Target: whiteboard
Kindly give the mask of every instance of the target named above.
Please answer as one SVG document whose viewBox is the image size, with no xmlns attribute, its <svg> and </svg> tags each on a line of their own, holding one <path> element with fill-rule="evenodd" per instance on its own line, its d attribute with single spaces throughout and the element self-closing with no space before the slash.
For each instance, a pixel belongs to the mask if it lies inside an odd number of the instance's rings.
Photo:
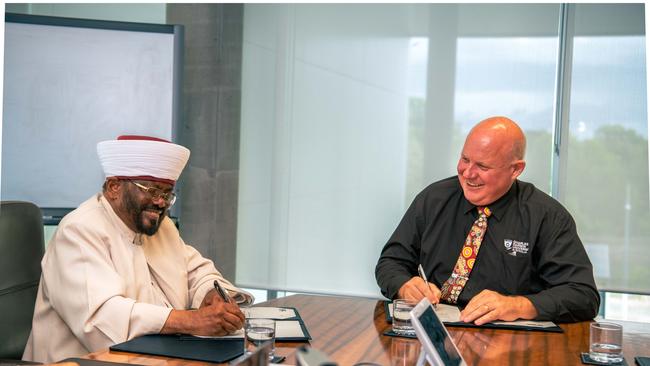
<svg viewBox="0 0 650 366">
<path fill-rule="evenodd" d="M 4 84 L 2 127 L 1 184 L 0 199 L 5 200 L 28 200 L 41 207 L 74 208 L 101 189 L 104 178 L 96 152 L 96 142 L 115 138 L 123 134 L 149 135 L 171 140 L 175 137 L 174 128 L 178 113 L 178 39 L 183 34 L 174 26 L 152 25 L 153 32 L 142 31 L 143 24 L 70 19 L 19 15 L 29 23 L 5 21 Z"/>
</svg>

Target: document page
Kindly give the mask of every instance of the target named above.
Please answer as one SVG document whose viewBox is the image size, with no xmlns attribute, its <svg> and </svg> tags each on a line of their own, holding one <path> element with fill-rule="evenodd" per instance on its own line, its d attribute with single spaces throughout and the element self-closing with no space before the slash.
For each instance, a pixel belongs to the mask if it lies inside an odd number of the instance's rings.
<svg viewBox="0 0 650 366">
<path fill-rule="evenodd" d="M 448 322 L 460 322 L 460 311 L 458 307 L 452 305 L 442 304 L 437 304 L 434 308 L 438 316 L 443 323 Z"/>
<path fill-rule="evenodd" d="M 456 306 L 444 304 L 437 304 L 434 308 L 438 316 L 442 322 L 460 322 L 460 310 Z M 389 302 L 388 307 L 391 319 L 393 316 L 393 304 Z"/>
<path fill-rule="evenodd" d="M 460 319 L 460 311 L 458 307 L 446 304 L 437 304 L 435 308 L 434 308 L 437 314 L 443 323 L 463 323 Z M 517 320 L 515 321 L 496 321 L 489 323 L 496 325 L 512 326 L 526 328 L 552 328 L 557 326 L 554 322 L 548 321 Z M 392 302 L 388 306 L 391 318 L 392 318 L 393 309 Z"/>
<path fill-rule="evenodd" d="M 554 322 L 548 321 L 542 321 L 522 320 L 515 321 L 495 321 L 491 324 L 504 325 L 515 326 L 528 327 L 549 328 L 558 326 Z"/>
<path fill-rule="evenodd" d="M 276 307 L 250 307 L 246 308 L 241 309 L 244 314 L 246 318 L 256 318 L 277 319 L 287 319 L 296 317 L 296 312 L 292 309 Z"/>
<path fill-rule="evenodd" d="M 302 338 L 306 337 L 305 333 L 304 333 L 300 323 L 298 320 L 277 320 L 276 323 L 276 339 L 289 338 Z M 225 339 L 244 339 L 244 329 L 240 329 L 230 334 L 223 336 L 206 336 L 194 335 L 194 337 L 204 338 Z"/>
</svg>

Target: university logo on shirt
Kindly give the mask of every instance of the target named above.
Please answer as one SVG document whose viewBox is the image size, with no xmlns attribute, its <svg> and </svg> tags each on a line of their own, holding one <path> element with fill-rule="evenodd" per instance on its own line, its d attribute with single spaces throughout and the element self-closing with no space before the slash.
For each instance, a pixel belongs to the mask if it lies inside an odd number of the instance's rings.
<svg viewBox="0 0 650 366">
<path fill-rule="evenodd" d="M 529 248 L 529 243 L 527 242 L 519 241 L 511 239 L 504 239 L 504 246 L 508 254 L 516 257 L 518 253 L 523 255 L 528 254 Z"/>
</svg>

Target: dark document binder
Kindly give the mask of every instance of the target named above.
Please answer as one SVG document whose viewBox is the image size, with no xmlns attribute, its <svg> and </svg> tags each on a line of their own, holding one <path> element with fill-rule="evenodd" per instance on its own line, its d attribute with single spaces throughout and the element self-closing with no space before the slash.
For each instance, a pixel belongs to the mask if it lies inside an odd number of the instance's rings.
<svg viewBox="0 0 650 366">
<path fill-rule="evenodd" d="M 443 324 L 448 327 L 457 327 L 480 328 L 506 329 L 513 330 L 534 331 L 563 333 L 563 329 L 556 324 L 554 325 L 556 326 L 548 327 L 530 326 L 525 323 L 519 324 L 511 324 L 489 323 L 478 325 L 471 323 L 467 323 L 460 321 L 457 322 L 443 321 Z M 388 323 L 392 323 L 391 311 L 389 307 L 390 301 L 384 301 L 385 318 Z M 388 331 L 383 334 L 391 336 L 400 336 L 390 331 Z M 409 338 L 417 338 L 414 336 L 411 337 L 407 336 L 402 336 Z"/>
<path fill-rule="evenodd" d="M 179 335 L 145 335 L 110 347 L 110 350 L 117 351 L 155 355 L 218 363 L 223 363 L 231 360 L 243 354 L 244 344 L 242 339 L 202 339 L 189 341 L 185 340 Z"/>
</svg>

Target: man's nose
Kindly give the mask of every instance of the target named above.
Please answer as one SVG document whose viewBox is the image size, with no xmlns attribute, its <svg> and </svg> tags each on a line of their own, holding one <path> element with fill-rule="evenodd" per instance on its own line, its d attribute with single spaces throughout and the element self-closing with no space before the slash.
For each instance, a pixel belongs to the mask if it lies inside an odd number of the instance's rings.
<svg viewBox="0 0 650 366">
<path fill-rule="evenodd" d="M 463 177 L 468 178 L 470 178 L 476 175 L 476 168 L 474 164 L 467 164 L 465 167 L 465 168 L 462 173 Z"/>
</svg>

